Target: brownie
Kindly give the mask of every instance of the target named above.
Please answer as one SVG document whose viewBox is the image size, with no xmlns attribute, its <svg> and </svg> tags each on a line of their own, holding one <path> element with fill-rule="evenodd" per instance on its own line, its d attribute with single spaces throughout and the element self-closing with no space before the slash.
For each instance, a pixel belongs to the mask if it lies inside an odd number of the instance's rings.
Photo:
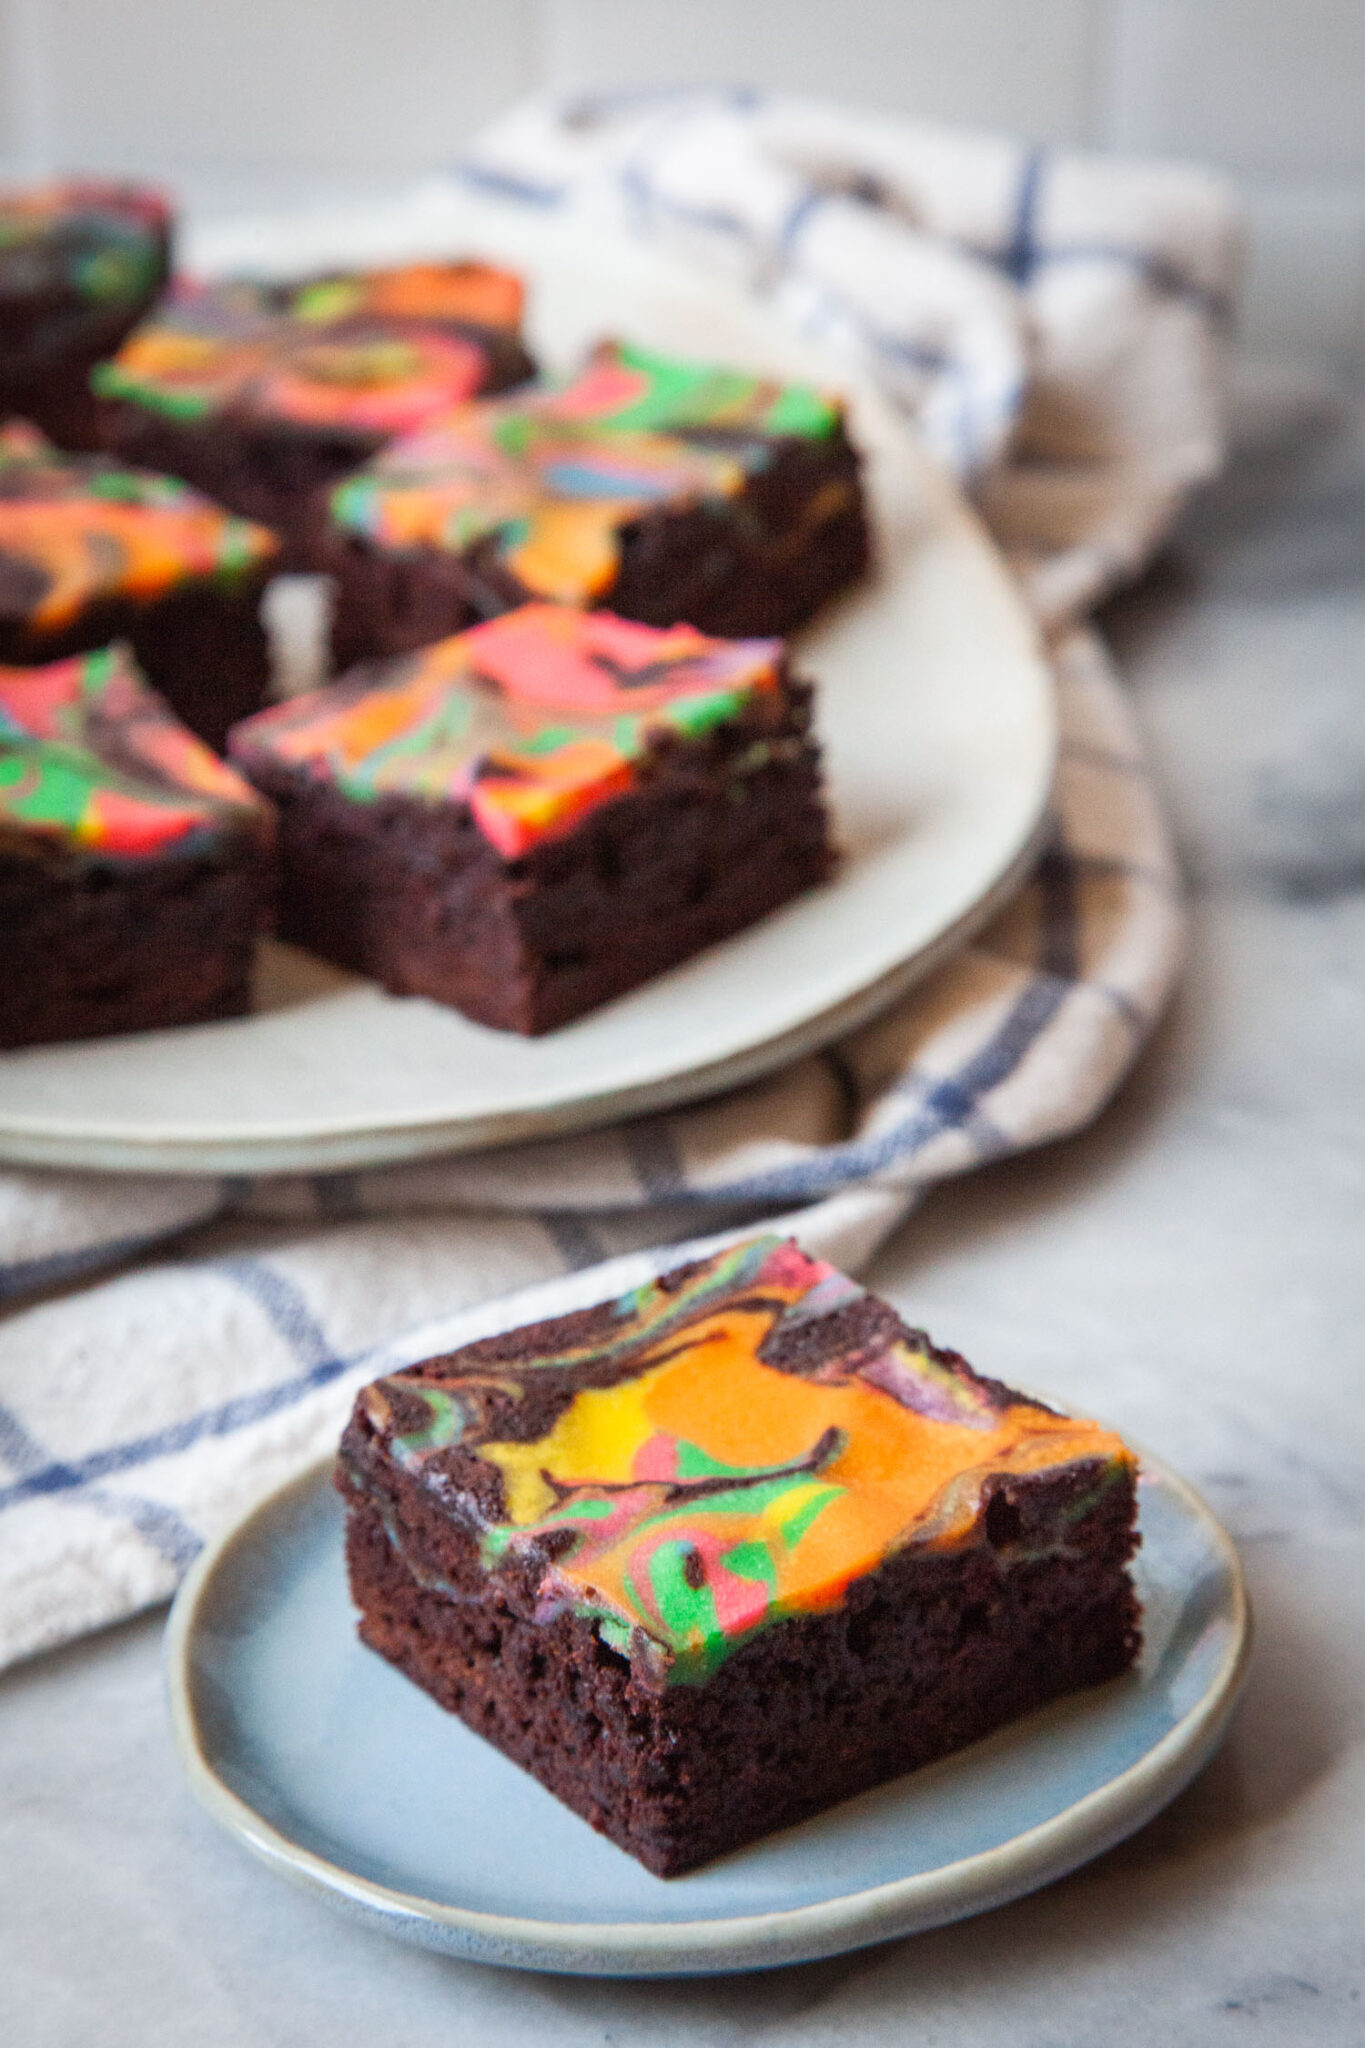
<svg viewBox="0 0 1365 2048">
<path fill-rule="evenodd" d="M 528 606 L 415 654 L 359 668 L 334 685 L 258 714 L 230 736 L 231 756 L 280 810 L 283 935 L 402 994 L 428 996 L 499 1028 L 535 1034 L 562 1024 L 748 924 L 827 876 L 831 863 L 807 686 L 789 677 L 779 641 L 713 641 L 684 626 L 664 631 L 553 605 Z"/>
<path fill-rule="evenodd" d="M 177 719 L 144 681 L 127 649 L 115 646 L 34 669 L 0 668 L 0 917 L 9 968 L 0 981 L 0 1046 L 11 1047 L 182 1024 L 237 1014 L 248 1007 L 248 980 L 255 938 L 268 908 L 271 878 L 271 822 L 267 805 Z"/>
<path fill-rule="evenodd" d="M 60 454 L 24 423 L 0 427 L 0 664 L 39 664 L 127 638 L 154 686 L 200 737 L 221 748 L 229 726 L 261 705 L 270 677 L 269 645 L 259 614 L 264 585 L 277 563 L 278 543 L 269 531 L 223 510 L 177 479 L 127 469 L 108 456 Z"/>
<path fill-rule="evenodd" d="M 242 281 L 214 285 L 184 281 L 95 378 L 106 442 L 127 459 L 184 477 L 233 509 L 281 531 L 291 567 L 309 567 L 305 515 L 315 496 L 395 437 L 455 403 L 523 381 L 534 368 L 519 336 L 523 288 L 515 275 L 464 261 L 319 277 L 284 285 Z"/>
<path fill-rule="evenodd" d="M 34 422 L 61 446 L 85 450 L 98 446 L 96 409 L 88 383 L 94 363 L 114 352 L 163 287 L 170 265 L 171 215 L 161 195 L 139 187 L 84 179 L 0 193 L 0 418 L 16 413 Z"/>
<path fill-rule="evenodd" d="M 387 1376 L 362 1389 L 343 1437 L 336 1482 L 347 1504 L 347 1561 L 361 1638 L 653 1872 L 670 1877 L 950 1752 L 1058 1696 L 1122 1674 L 1139 1649 L 1139 1611 L 1126 1564 L 1135 1546 L 1135 1460 L 1116 1436 L 986 1380 L 834 1269 L 767 1235 L 683 1267 L 607 1305 L 490 1338 Z"/>
<path fill-rule="evenodd" d="M 866 569 L 870 549 L 857 460 L 838 401 L 817 391 L 608 342 L 574 381 L 457 409 L 393 445 L 333 491 L 313 557 L 337 578 L 332 644 L 338 666 L 418 646 L 532 598 L 606 607 L 621 616 L 660 626 L 681 622 L 730 638 L 790 633 Z"/>
</svg>

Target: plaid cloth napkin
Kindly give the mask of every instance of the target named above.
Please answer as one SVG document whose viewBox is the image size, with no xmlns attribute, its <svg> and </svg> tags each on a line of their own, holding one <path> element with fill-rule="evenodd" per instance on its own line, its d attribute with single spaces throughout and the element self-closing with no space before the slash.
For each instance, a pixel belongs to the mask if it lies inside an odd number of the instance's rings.
<svg viewBox="0 0 1365 2048">
<path fill-rule="evenodd" d="M 579 211 L 740 274 L 880 380 L 975 488 L 1053 637 L 1063 744 L 1051 839 L 1028 885 L 976 941 L 895 1008 L 835 1048 L 721 1099 L 596 1133 L 406 1167 L 251 1181 L 0 1172 L 0 1550 L 0 1664 L 164 1600 L 200 1546 L 250 1500 L 330 1447 L 358 1386 L 380 1371 L 513 1323 L 602 1299 L 760 1217 L 794 1229 L 811 1250 L 858 1269 L 935 1181 L 1074 1130 L 1096 1114 L 1131 1065 L 1174 980 L 1181 933 L 1178 876 L 1139 734 L 1098 638 L 1067 619 L 1147 555 L 1186 488 L 1219 460 L 1216 332 L 1235 268 L 1235 218 L 1223 189 L 1201 174 L 1059 158 L 827 109 L 691 93 L 638 105 L 530 105 L 507 118 L 453 176 L 500 189 L 514 203 Z"/>
</svg>

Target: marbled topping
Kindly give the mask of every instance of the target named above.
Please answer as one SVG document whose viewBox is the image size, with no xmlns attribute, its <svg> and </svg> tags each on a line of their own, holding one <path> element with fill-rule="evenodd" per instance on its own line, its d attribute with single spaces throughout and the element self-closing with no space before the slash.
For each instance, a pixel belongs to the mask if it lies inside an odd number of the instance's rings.
<svg viewBox="0 0 1365 2048">
<path fill-rule="evenodd" d="M 13 421 L 0 430 L 0 611 L 22 618 L 40 634 L 58 631 L 94 602 L 103 598 L 153 599 L 184 580 L 210 578 L 229 583 L 273 559 L 279 543 L 267 529 L 229 513 L 175 478 L 124 468 L 109 457 L 60 454 L 33 428 Z"/>
<path fill-rule="evenodd" d="M 587 605 L 609 592 L 619 569 L 622 526 L 656 505 L 676 505 L 732 498 L 744 487 L 744 469 L 731 455 L 659 436 L 616 433 L 587 434 L 528 410 L 499 409 L 495 400 L 432 423 L 338 486 L 332 500 L 333 517 L 342 530 L 363 535 L 389 551 L 427 547 L 454 553 L 485 540 L 524 590 L 541 599 Z"/>
<path fill-rule="evenodd" d="M 524 307 L 524 286 L 514 273 L 475 261 L 413 263 L 393 269 L 325 275 L 277 293 L 289 318 L 318 327 L 369 315 L 415 322 L 435 321 L 514 330 L 519 327 Z"/>
<path fill-rule="evenodd" d="M 133 331 L 114 358 L 95 367 L 91 381 L 97 395 L 131 400 L 168 417 L 188 422 L 210 418 L 239 399 L 267 364 L 278 322 L 265 289 L 245 281 L 212 285 L 179 278 L 155 312 Z"/>
<path fill-rule="evenodd" d="M 164 852 L 201 849 L 226 832 L 240 830 L 244 821 L 264 837 L 269 835 L 270 813 L 255 791 L 175 718 L 159 696 L 149 688 L 128 651 L 118 646 L 35 668 L 0 668 L 0 849 L 31 854 L 56 847 L 112 859 L 149 857 Z"/>
<path fill-rule="evenodd" d="M 550 605 L 527 606 L 428 648 L 258 714 L 234 729 L 231 751 L 246 765 L 271 760 L 333 782 L 356 801 L 370 802 L 392 792 L 432 802 L 466 802 L 481 832 L 504 858 L 514 859 L 634 785 L 646 753 L 662 734 L 700 735 L 779 691 L 781 642 L 713 640 L 686 626 L 660 629 Z"/>
<path fill-rule="evenodd" d="M 790 436 L 819 440 L 832 437 L 844 415 L 839 400 L 806 384 L 785 384 L 766 376 L 659 353 L 616 340 L 597 347 L 582 375 L 547 395 L 544 409 L 549 416 L 624 432 L 644 432 L 686 437 L 776 438 Z"/>
<path fill-rule="evenodd" d="M 798 1372 L 772 1362 L 804 1327 L 863 1298 L 856 1284 L 777 1237 L 760 1237 L 714 1256 L 677 1281 L 648 1284 L 614 1304 L 614 1327 L 575 1350 L 468 1367 L 437 1360 L 378 1381 L 360 1396 L 359 1411 L 399 1465 L 462 1506 L 490 1572 L 514 1563 L 539 1575 L 538 1611 L 545 1620 L 566 1609 L 594 1620 L 606 1641 L 626 1653 L 639 1648 L 670 1683 L 702 1679 L 754 1631 L 790 1615 L 826 1610 L 891 1554 L 909 1544 L 947 1548 L 979 1535 L 988 1481 L 1094 1465 L 1094 1492 L 1132 1468 L 1122 1440 L 1093 1423 L 1060 1415 L 975 1376 L 963 1361 L 904 1335 L 839 1346 Z M 487 1488 L 452 1491 L 451 1453 L 497 1474 L 490 1514 Z M 547 1379 L 560 1393 L 548 1402 L 549 1423 L 530 1436 L 515 1424 L 537 1399 L 543 1420 Z"/>
<path fill-rule="evenodd" d="M 161 273 L 169 210 L 159 195 L 147 189 L 89 180 L 72 180 L 0 193 L 0 298 L 20 297 L 59 290 L 96 311 L 135 307 L 153 289 Z"/>
<path fill-rule="evenodd" d="M 321 430 L 329 427 L 382 436 L 400 435 L 416 427 L 436 411 L 479 391 L 487 376 L 486 352 L 469 338 L 416 329 L 407 332 L 355 327 L 345 332 L 296 332 L 280 343 L 252 381 L 245 400 L 254 414 Z"/>
<path fill-rule="evenodd" d="M 822 440 L 836 431 L 842 416 L 838 404 L 813 389 L 610 343 L 598 350 L 581 376 L 566 384 L 471 404 L 430 420 L 419 432 L 395 443 L 333 492 L 332 515 L 338 527 L 393 551 L 423 547 L 457 551 L 484 540 L 532 596 L 589 604 L 609 590 L 618 570 L 622 526 L 658 504 L 682 505 L 733 498 L 770 461 L 772 440 L 793 436 Z"/>
<path fill-rule="evenodd" d="M 289 288 L 245 281 L 210 284 L 184 280 L 93 377 L 96 391 L 185 422 L 205 421 L 228 411 L 316 430 L 341 429 L 380 436 L 406 432 L 439 410 L 470 398 L 487 382 L 489 358 L 477 330 L 517 327 L 523 302 L 520 279 L 482 264 L 453 262 L 320 278 Z"/>
</svg>

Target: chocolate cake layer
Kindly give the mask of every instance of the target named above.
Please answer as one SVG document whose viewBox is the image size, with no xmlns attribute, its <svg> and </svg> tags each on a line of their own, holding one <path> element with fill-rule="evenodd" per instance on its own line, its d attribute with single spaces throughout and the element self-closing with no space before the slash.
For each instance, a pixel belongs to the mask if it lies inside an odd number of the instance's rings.
<svg viewBox="0 0 1365 2048">
<path fill-rule="evenodd" d="M 462 409 L 394 445 L 333 493 L 314 557 L 337 578 L 332 644 L 338 665 L 409 649 L 535 598 L 602 606 L 622 616 L 661 626 L 682 622 L 728 637 L 788 633 L 866 570 L 870 549 L 857 460 L 838 402 L 813 391 L 612 344 L 602 348 L 577 380 Z"/>
<path fill-rule="evenodd" d="M 126 650 L 110 649 L 35 669 L 0 669 L 0 918 L 8 971 L 0 980 L 0 1046 L 12 1047 L 174 1025 L 232 1015 L 247 1008 L 254 943 L 269 914 L 272 880 L 269 814 L 259 798 L 185 728 L 146 686 Z"/>
<path fill-rule="evenodd" d="M 395 1374 L 362 1391 L 344 1437 L 337 1483 L 348 1505 L 348 1564 L 362 1638 L 649 1868 L 669 1877 L 959 1747 L 1060 1694 L 1118 1676 L 1137 1654 L 1138 1612 L 1126 1566 L 1134 1545 L 1134 1463 L 1118 1439 L 984 1380 L 831 1269 L 768 1237 L 681 1269 L 620 1302 L 497 1337 Z"/>
<path fill-rule="evenodd" d="M 23 964 L 0 982 L 0 1048 L 177 1026 L 241 1014 L 248 1010 L 255 943 L 269 906 L 260 847 L 244 832 L 210 850 L 135 864 L 73 854 L 20 856 L 0 845 L 0 923 L 9 960 Z"/>
<path fill-rule="evenodd" d="M 719 643 L 539 606 L 263 715 L 233 734 L 232 755 L 279 810 L 282 934 L 401 993 L 426 995 L 498 1028 L 534 1033 L 554 1028 L 738 930 L 827 876 L 832 864 L 807 687 L 787 677 L 775 643 Z"/>
</svg>

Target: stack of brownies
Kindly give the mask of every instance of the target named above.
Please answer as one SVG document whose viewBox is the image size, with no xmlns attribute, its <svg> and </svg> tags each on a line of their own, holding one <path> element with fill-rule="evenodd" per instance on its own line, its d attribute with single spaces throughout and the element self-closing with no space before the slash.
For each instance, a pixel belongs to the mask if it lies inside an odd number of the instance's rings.
<svg viewBox="0 0 1365 2048">
<path fill-rule="evenodd" d="M 404 994 L 441 1001 L 485 1024 L 529 1034 L 557 1027 L 754 921 L 829 875 L 833 862 L 808 685 L 790 672 L 782 639 L 864 572 L 870 548 L 858 466 L 839 401 L 816 389 L 604 341 L 567 380 L 538 379 L 521 337 L 521 280 L 480 262 L 449 261 L 272 283 L 167 281 L 169 214 L 153 195 L 73 187 L 0 205 L 15 248 L 50 250 L 53 279 L 77 276 L 70 250 L 103 239 L 111 310 L 47 369 L 54 400 L 0 424 L 0 892 L 20 905 L 26 1005 L 0 1014 L 0 1046 L 216 1018 L 247 1006 L 250 944 L 266 928 Z M 144 745 L 151 707 L 231 759 L 271 831 L 148 836 L 90 825 L 146 800 L 151 776 L 172 806 L 184 798 L 185 753 Z M 304 566 L 332 577 L 334 685 L 264 711 L 271 666 L 260 601 L 272 575 Z M 258 873 L 210 918 L 186 923 L 187 859 L 220 858 Z M 31 396 L 45 301 L 0 328 L 0 388 Z M 165 948 L 197 952 L 196 971 L 166 977 Z M 109 688 L 82 657 L 112 647 Z M 227 947 L 238 969 L 215 974 L 207 957 Z M 96 805 L 53 797 L 65 777 Z M 116 975 L 107 968 L 115 928 L 125 951 Z"/>
</svg>

